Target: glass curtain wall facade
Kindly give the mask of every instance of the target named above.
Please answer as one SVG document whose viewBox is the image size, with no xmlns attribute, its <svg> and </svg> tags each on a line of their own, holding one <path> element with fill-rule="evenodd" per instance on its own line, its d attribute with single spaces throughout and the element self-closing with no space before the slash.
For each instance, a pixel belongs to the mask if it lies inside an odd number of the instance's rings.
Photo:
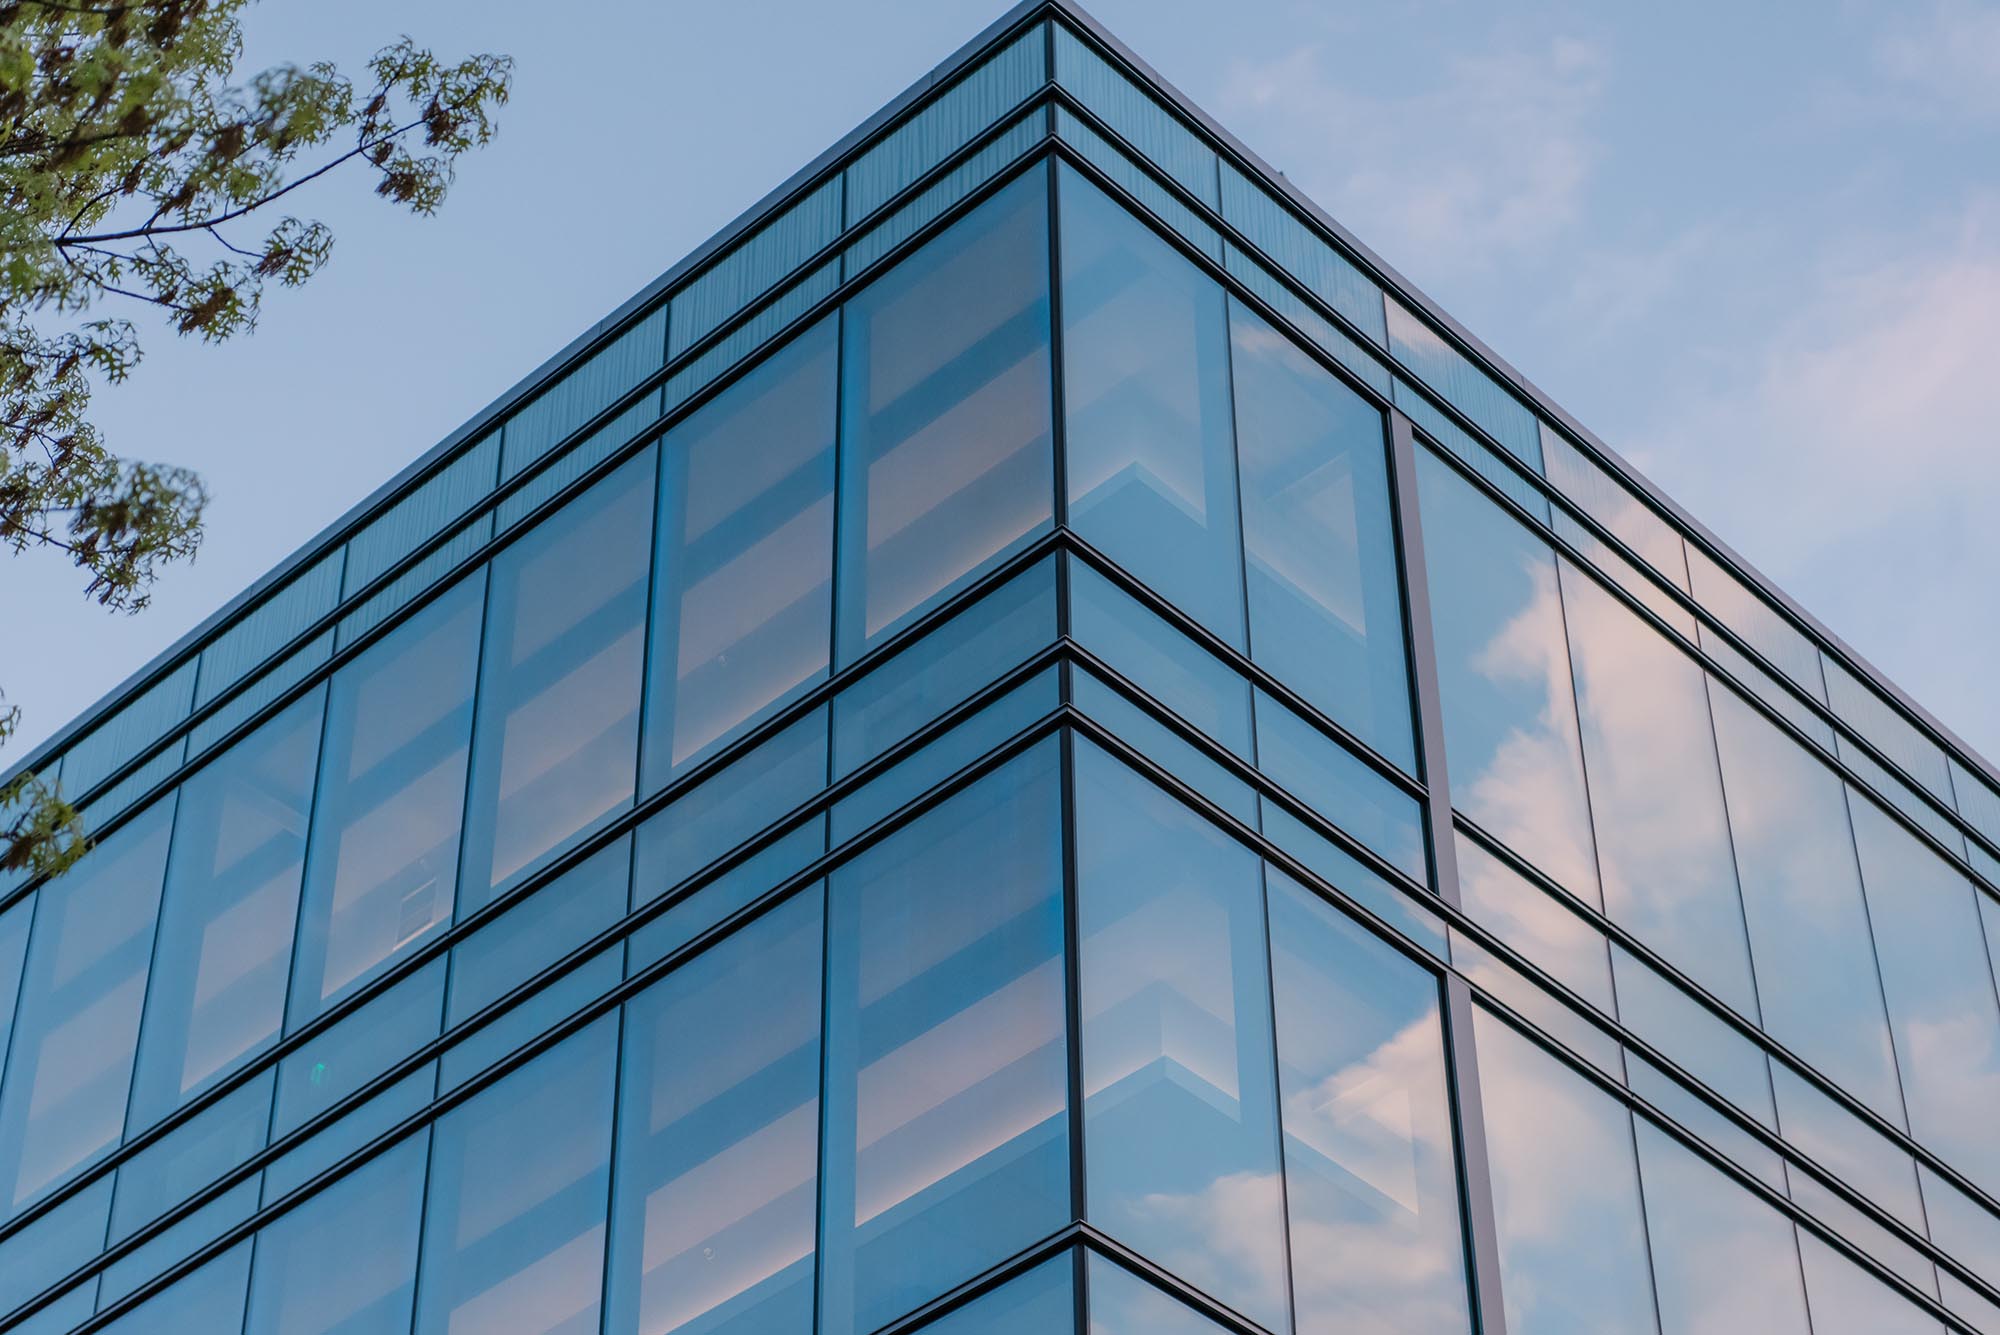
<svg viewBox="0 0 2000 1335">
<path fill-rule="evenodd" d="M 1023 5 L 778 196 L 61 740 L 45 758 L 96 821 L 97 845 L 71 873 L 0 894 L 0 1329 L 257 1335 L 824 1335 L 1205 1332 L 1257 1335 L 2000 1331 L 1999 780 L 1784 605 L 1067 4 Z"/>
</svg>

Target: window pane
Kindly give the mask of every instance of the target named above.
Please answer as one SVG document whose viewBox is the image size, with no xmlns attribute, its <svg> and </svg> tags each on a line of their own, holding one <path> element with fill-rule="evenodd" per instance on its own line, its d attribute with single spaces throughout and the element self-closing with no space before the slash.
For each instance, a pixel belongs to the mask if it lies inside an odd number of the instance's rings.
<svg viewBox="0 0 2000 1335">
<path fill-rule="evenodd" d="M 276 1039 L 282 1027 L 324 695 L 315 690 L 182 785 L 128 1125 L 142 1129 Z"/>
<path fill-rule="evenodd" d="M 1067 1252 L 1043 1262 L 921 1328 L 928 1335 L 1055 1335 L 1075 1329 L 1074 1258 Z"/>
<path fill-rule="evenodd" d="M 1776 1125 L 1765 1049 L 1660 972 L 1619 945 L 1613 945 L 1612 954 L 1617 993 L 1617 1015 L 1626 1027 L 1709 1087 L 1769 1128 Z"/>
<path fill-rule="evenodd" d="M 1609 1335 L 1614 1332 L 1654 1332 L 1655 1320 L 1629 1113 L 1505 1023 L 1482 1009 L 1475 1011 L 1475 1031 L 1498 1232 L 1502 1286 L 1509 1330 L 1546 1335 Z"/>
<path fill-rule="evenodd" d="M 896 654 L 839 695 L 833 703 L 833 777 L 843 777 L 1056 640 L 1055 562 L 1051 557 L 1016 578 Z"/>
<path fill-rule="evenodd" d="M 1066 564 L 1070 587 L 1070 636 L 1139 689 L 1238 756 L 1252 757 L 1251 686 L 1233 669 L 1086 564 L 1073 559 Z"/>
<path fill-rule="evenodd" d="M 264 1147 L 274 1081 L 272 1069 L 268 1067 L 125 1161 L 118 1169 L 116 1197 L 109 1236 L 114 1241 L 122 1239 L 178 1204 Z"/>
<path fill-rule="evenodd" d="M 328 696 L 327 737 L 321 767 L 290 1016 L 294 1028 L 452 918 L 484 580 L 475 576 L 454 588 L 335 675 Z"/>
<path fill-rule="evenodd" d="M 1637 1140 L 1663 1335 L 1706 1335 L 1720 1331 L 1755 1331 L 1762 1335 L 1810 1335 L 1791 1222 L 1642 1117 L 1637 1124 Z"/>
<path fill-rule="evenodd" d="M 1067 168 L 1060 177 L 1064 335 L 1064 376 L 1069 524 L 1093 544 L 1228 643 L 1244 648 L 1243 601 L 1234 452 L 1231 437 L 1228 333 L 1223 290 L 1136 218 Z"/>
<path fill-rule="evenodd" d="M 101 1328 L 101 1335 L 194 1335 L 198 1332 L 234 1332 L 241 1328 L 252 1253 L 251 1243 L 240 1243 L 176 1282 L 125 1315 Z"/>
<path fill-rule="evenodd" d="M 830 888 L 826 1164 L 821 1329 L 828 1335 L 872 1330 L 1048 1233 L 1070 1218 L 1066 1133 L 1061 862 L 1057 748 L 1052 737 L 836 871 Z"/>
<path fill-rule="evenodd" d="M 617 1043 L 617 1021 L 608 1015 L 515 1071 L 436 1122 L 425 1217 L 418 1331 L 424 1335 L 565 1335 L 599 1328 Z"/>
<path fill-rule="evenodd" d="M 8 1312 L 89 1261 L 104 1245 L 113 1188 L 112 1176 L 103 1175 L 0 1241 L 0 1316 Z"/>
<path fill-rule="evenodd" d="M 0 1204 L 17 1208 L 118 1143 L 123 1124 L 174 808 L 172 797 L 145 810 L 40 892 L 0 1111 Z"/>
<path fill-rule="evenodd" d="M 1294 1298 L 1300 1335 L 1422 1335 L 1426 1332 L 1465 1332 L 1469 1324 L 1451 1115 L 1436 978 L 1365 931 L 1312 893 L 1267 868 Z"/>
<path fill-rule="evenodd" d="M 1418 451 L 1417 466 L 1446 746 L 1453 804 L 1568 890 L 1594 906 L 1600 903 L 1557 571 L 1551 551 L 1428 451 Z"/>
<path fill-rule="evenodd" d="M 17 902 L 0 915 L 0 1055 L 6 1051 L 11 1036 L 16 1007 L 20 992 L 35 899 L 32 895 Z"/>
<path fill-rule="evenodd" d="M 1051 432 L 1046 173 L 1031 170 L 860 294 L 844 310 L 839 662 L 850 660 L 1051 524 L 1053 481 Z"/>
<path fill-rule="evenodd" d="M 1993 1135 L 1993 1110 L 2000 1105 L 2000 1019 L 1973 884 L 1871 802 L 1850 789 L 1849 799 L 1887 1003 L 1913 1134 L 1990 1192 L 2000 1192 L 2000 1147 Z"/>
<path fill-rule="evenodd" d="M 678 969 L 627 1005 L 611 1263 L 609 1330 L 651 1335 L 680 1331 L 705 1335 L 803 1335 L 811 1330 L 820 1062 L 821 891 L 815 886 Z"/>
<path fill-rule="evenodd" d="M 448 962 L 437 958 L 347 1015 L 281 1059 L 272 1129 L 274 1137 L 282 1137 L 351 1095 L 439 1034 Z"/>
<path fill-rule="evenodd" d="M 1609 1016 L 1619 1013 L 1613 1001 L 1609 956 L 1605 935 L 1559 897 L 1528 880 L 1495 855 L 1460 832 L 1455 834 L 1456 854 L 1463 905 L 1467 914 L 1527 959 Z"/>
<path fill-rule="evenodd" d="M 1421 804 L 1312 723 L 1260 689 L 1254 695 L 1259 769 L 1321 816 L 1373 850 L 1419 884 L 1430 885 Z"/>
<path fill-rule="evenodd" d="M 663 443 L 645 766 L 648 790 L 826 673 L 830 648 L 836 401 L 836 323 L 826 319 L 671 431 Z"/>
<path fill-rule="evenodd" d="M 1396 546 L 1393 536 L 1383 415 L 1239 302 L 1230 302 L 1230 322 L 1252 656 L 1293 690 L 1407 771 L 1415 767 Z"/>
<path fill-rule="evenodd" d="M 496 889 L 632 800 L 634 793 L 654 491 L 654 455 L 647 453 L 625 465 L 493 560 L 480 677 L 480 701 L 465 850 L 463 913 L 486 903 Z"/>
<path fill-rule="evenodd" d="M 1702 669 L 1566 560 L 1559 564 L 1606 912 L 1713 994 L 1754 1021 L 1757 1006 Z"/>
<path fill-rule="evenodd" d="M 1841 781 L 1729 690 L 1712 691 L 1718 742 L 1765 1029 L 1893 1123 L 1905 1124 Z"/>
<path fill-rule="evenodd" d="M 1890 1287 L 1807 1230 L 1798 1231 L 1814 1335 L 1942 1335 L 1944 1327 Z"/>
<path fill-rule="evenodd" d="M 1117 1264 L 1092 1251 L 1088 1255 L 1089 1335 L 1222 1335 L 1224 1328 Z"/>
<path fill-rule="evenodd" d="M 1260 861 L 1254 853 L 1094 746 L 1081 743 L 1075 757 L 1088 1217 L 1106 1232 L 1275 1331 L 1290 1328 L 1284 1277 L 1284 1219 Z"/>
<path fill-rule="evenodd" d="M 375 1157 L 261 1230 L 257 1237 L 245 1335 L 403 1335 L 410 1327 L 424 1185 L 427 1133 L 419 1133 Z"/>
</svg>

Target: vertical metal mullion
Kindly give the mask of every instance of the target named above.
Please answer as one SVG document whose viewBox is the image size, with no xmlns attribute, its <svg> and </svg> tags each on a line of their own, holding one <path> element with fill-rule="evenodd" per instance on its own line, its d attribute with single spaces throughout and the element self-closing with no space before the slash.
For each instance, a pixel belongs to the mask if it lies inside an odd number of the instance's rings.
<svg viewBox="0 0 2000 1335">
<path fill-rule="evenodd" d="M 607 1186 L 605 1196 L 605 1226 L 600 1278 L 599 1331 L 604 1331 L 608 1326 L 613 1297 L 611 1282 L 615 1253 L 615 1244 L 619 1239 L 615 1210 L 619 1200 L 620 1159 L 625 1090 L 627 1004 L 617 1006 L 614 1041 L 614 1075 L 612 1097 L 612 1124 L 607 1155 Z M 631 879 L 631 859 L 628 858 L 628 892 Z"/>
<path fill-rule="evenodd" d="M 1444 974 L 1446 1050 L 1451 1070 L 1459 1143 L 1465 1236 L 1468 1245 L 1477 1328 L 1481 1335 L 1506 1335 L 1507 1328 L 1501 1282 L 1497 1225 L 1474 1033 L 1473 1006 L 1469 984 L 1457 974 Z"/>
<path fill-rule="evenodd" d="M 1064 922 L 1064 969 L 1070 1192 L 1072 1221 L 1084 1221 L 1087 1209 L 1086 1149 L 1084 1131 L 1084 1087 L 1082 1053 L 1080 896 L 1077 869 L 1075 751 L 1074 733 L 1067 726 L 1059 732 L 1062 860 Z"/>
<path fill-rule="evenodd" d="M 1392 408 L 1388 412 L 1392 501 L 1404 595 L 1405 633 L 1418 734 L 1418 750 L 1431 838 L 1433 874 L 1438 895 L 1453 908 L 1463 908 L 1455 850 L 1436 651 L 1430 602 L 1427 562 L 1417 488 L 1415 443 L 1412 422 L 1403 412 Z"/>
<path fill-rule="evenodd" d="M 1051 152 L 1045 154 L 1041 169 L 1046 175 L 1048 277 L 1050 300 L 1050 387 L 1053 505 L 1052 512 L 1057 529 L 1068 527 L 1066 408 L 1064 384 L 1064 348 L 1059 193 L 1059 159 Z M 1044 109 L 1049 119 L 1048 131 L 1054 137 L 1054 102 Z M 1049 59 L 1053 70 L 1053 35 Z M 1052 35 L 1054 26 L 1051 22 L 1047 27 Z"/>
</svg>

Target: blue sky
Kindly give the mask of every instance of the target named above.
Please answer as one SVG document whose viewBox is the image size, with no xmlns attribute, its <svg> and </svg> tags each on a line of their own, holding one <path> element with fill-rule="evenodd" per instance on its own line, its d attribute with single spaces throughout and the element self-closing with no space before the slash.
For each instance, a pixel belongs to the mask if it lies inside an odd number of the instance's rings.
<svg viewBox="0 0 2000 1335">
<path fill-rule="evenodd" d="M 1236 0 L 1099 0 L 1091 10 L 1143 56 L 1982 752 L 1999 757 L 2000 486 L 2000 160 L 2000 3 L 1964 0 L 1646 6 L 1405 0 L 1395 6 Z M 360 176 L 330 181 L 301 204 L 336 228 L 334 261 L 309 289 L 274 295 L 255 336 L 218 349 L 151 336 L 146 363 L 126 386 L 99 396 L 100 422 L 121 452 L 198 467 L 215 495 L 199 560 L 168 573 L 147 613 L 113 618 L 84 603 L 74 573 L 45 557 L 0 564 L 0 626 L 32 630 L 0 637 L 0 686 L 28 711 L 16 759 L 975 33 L 1002 10 L 997 0 L 502 3 L 264 0 L 247 22 L 246 67 L 332 57 L 351 66 L 403 30 L 447 52 L 497 49 L 517 57 L 516 89 L 496 145 L 468 160 L 441 216 L 417 221 L 373 200 Z"/>
</svg>

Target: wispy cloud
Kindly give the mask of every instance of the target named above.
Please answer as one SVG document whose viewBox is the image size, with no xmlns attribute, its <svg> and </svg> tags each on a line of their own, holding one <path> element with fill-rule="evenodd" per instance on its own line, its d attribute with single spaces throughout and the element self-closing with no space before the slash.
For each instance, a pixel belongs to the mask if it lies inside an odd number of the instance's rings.
<svg viewBox="0 0 2000 1335">
<path fill-rule="evenodd" d="M 1909 109 L 1958 118 L 2000 120 L 2000 7 L 1989 0 L 1935 0 L 1929 5 L 1890 6 L 1888 25 L 1879 37 L 1874 54 L 1878 70 L 1903 92 L 1902 104 Z"/>
<path fill-rule="evenodd" d="M 1303 187 L 1365 236 L 1377 237 L 1395 260 L 1427 276 L 1485 269 L 1518 252 L 1545 247 L 1576 222 L 1599 149 L 1590 124 L 1604 86 L 1609 60 L 1600 45 L 1576 37 L 1555 37 L 1538 46 L 1447 57 L 1433 82 L 1405 93 L 1371 97 L 1333 71 L 1324 46 L 1306 45 L 1270 61 L 1237 63 L 1224 80 L 1224 118 L 1262 122 L 1250 132 Z"/>
<path fill-rule="evenodd" d="M 1993 592 L 2000 570 L 2000 528 L 1989 519 L 2000 490 L 2000 433 L 1992 359 L 2000 341 L 2000 197 L 1975 201 L 1949 223 L 1910 237 L 1851 237 L 1838 256 L 1819 265 L 1809 301 L 1745 350 L 1743 373 L 1682 398 L 1639 446 L 1671 490 L 1861 651 L 1990 754 L 2000 749 L 2000 702 L 1990 690 L 1990 664 L 2000 652 L 2000 611 Z"/>
</svg>

